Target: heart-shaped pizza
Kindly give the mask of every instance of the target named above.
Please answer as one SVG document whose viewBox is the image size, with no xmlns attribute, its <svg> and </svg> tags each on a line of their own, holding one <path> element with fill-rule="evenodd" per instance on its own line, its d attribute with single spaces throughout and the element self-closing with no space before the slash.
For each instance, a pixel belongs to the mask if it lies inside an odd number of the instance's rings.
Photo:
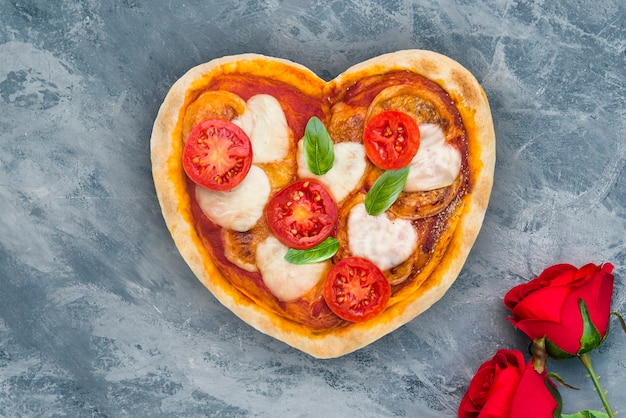
<svg viewBox="0 0 626 418">
<path fill-rule="evenodd" d="M 495 136 L 488 102 L 482 88 L 469 71 L 451 59 L 431 51 L 407 50 L 383 55 L 354 66 L 327 83 L 305 67 L 286 60 L 251 54 L 223 57 L 195 67 L 176 82 L 167 95 L 155 121 L 151 141 L 153 175 L 164 218 L 179 251 L 200 281 L 218 300 L 251 326 L 317 358 L 337 357 L 367 345 L 416 317 L 442 297 L 458 276 L 482 224 L 492 186 L 495 157 Z"/>
</svg>

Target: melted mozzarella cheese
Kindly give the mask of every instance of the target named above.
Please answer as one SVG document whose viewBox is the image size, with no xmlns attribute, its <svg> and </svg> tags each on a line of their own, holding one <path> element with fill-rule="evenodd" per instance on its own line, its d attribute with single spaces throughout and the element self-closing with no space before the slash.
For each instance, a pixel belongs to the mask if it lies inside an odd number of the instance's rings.
<svg viewBox="0 0 626 418">
<path fill-rule="evenodd" d="M 427 191 L 451 185 L 455 180 L 459 174 L 461 166 L 461 154 L 456 148 L 446 142 L 444 133 L 438 125 L 432 124 L 424 124 L 419 126 L 421 135 L 420 146 L 416 155 L 410 164 L 410 170 L 404 191 L 409 192 Z"/>
<path fill-rule="evenodd" d="M 270 235 L 267 239 L 257 245 L 256 256 L 256 262 L 261 273 L 264 283 L 275 296 L 282 301 L 288 302 L 300 298 L 310 291 L 325 275 L 330 266 L 330 262 L 326 261 L 321 263 L 317 263 L 301 265 L 296 265 L 288 262 L 283 258 L 289 249 L 274 237 Z"/>
<path fill-rule="evenodd" d="M 241 232 L 246 231 L 253 227 L 263 214 L 264 208 L 268 200 L 270 192 L 270 182 L 264 171 L 257 166 L 252 165 L 247 175 L 241 183 L 233 189 L 228 191 L 215 191 L 196 185 L 196 198 L 203 213 L 219 226 Z"/>
<path fill-rule="evenodd" d="M 349 248 L 353 255 L 367 258 L 384 271 L 400 264 L 409 258 L 414 252 L 417 244 L 418 236 L 410 221 L 402 219 L 389 219 L 385 213 L 375 216 L 367 214 L 364 204 L 357 204 L 351 210 L 347 221 Z"/>
<path fill-rule="evenodd" d="M 359 143 L 347 142 L 338 143 L 334 145 L 335 160 L 333 166 L 326 174 L 319 176 L 315 175 L 309 171 L 305 160 L 304 153 L 303 140 L 300 140 L 298 144 L 297 165 L 298 163 L 298 176 L 302 178 L 315 178 L 322 182 L 329 190 L 337 202 L 341 201 L 351 192 L 355 189 L 364 173 L 367 166 L 365 150 L 363 145 Z"/>
<path fill-rule="evenodd" d="M 231 121 L 241 128 L 248 136 L 252 144 L 253 152 L 253 163 L 267 163 L 282 160 L 287 154 L 289 150 L 290 138 L 290 132 L 285 115 L 278 101 L 272 96 L 265 94 L 260 94 L 251 97 L 247 102 L 243 114 Z"/>
</svg>

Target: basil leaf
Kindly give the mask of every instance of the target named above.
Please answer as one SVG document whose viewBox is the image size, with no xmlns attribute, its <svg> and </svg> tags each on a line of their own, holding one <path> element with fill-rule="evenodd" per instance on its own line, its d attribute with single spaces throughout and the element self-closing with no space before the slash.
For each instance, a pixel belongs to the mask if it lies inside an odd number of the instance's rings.
<svg viewBox="0 0 626 418">
<path fill-rule="evenodd" d="M 366 210 L 369 215 L 375 216 L 380 214 L 387 210 L 396 200 L 402 191 L 407 180 L 410 166 L 397 170 L 387 170 L 378 178 L 367 194 L 365 200 L 365 204 Z"/>
<path fill-rule="evenodd" d="M 312 248 L 304 250 L 299 250 L 290 248 L 284 257 L 286 261 L 297 265 L 317 263 L 328 259 L 335 255 L 339 248 L 339 242 L 336 238 L 329 237 L 316 246 Z"/>
<path fill-rule="evenodd" d="M 319 118 L 314 116 L 308 122 L 305 129 L 304 142 L 304 152 L 305 160 L 309 170 L 316 175 L 322 175 L 326 173 L 332 168 L 334 161 L 334 145 L 326 128 Z"/>
</svg>

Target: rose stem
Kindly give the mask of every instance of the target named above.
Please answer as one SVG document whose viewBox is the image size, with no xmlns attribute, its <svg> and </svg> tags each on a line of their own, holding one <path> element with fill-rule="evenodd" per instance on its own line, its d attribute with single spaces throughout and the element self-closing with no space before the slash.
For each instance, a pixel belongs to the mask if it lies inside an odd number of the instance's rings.
<svg viewBox="0 0 626 418">
<path fill-rule="evenodd" d="M 578 357 L 584 366 L 587 370 L 596 390 L 607 413 L 610 418 L 615 418 L 615 414 L 612 410 L 608 400 L 606 396 L 606 392 L 602 388 L 599 379 L 594 370 L 591 363 L 591 359 L 588 352 L 581 354 Z"/>
</svg>

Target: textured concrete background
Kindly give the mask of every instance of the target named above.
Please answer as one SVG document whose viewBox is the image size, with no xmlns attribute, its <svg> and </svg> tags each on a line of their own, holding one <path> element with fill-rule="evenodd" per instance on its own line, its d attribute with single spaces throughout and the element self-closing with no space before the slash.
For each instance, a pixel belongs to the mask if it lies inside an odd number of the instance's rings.
<svg viewBox="0 0 626 418">
<path fill-rule="evenodd" d="M 378 1 L 247 0 L 233 1 L 0 0 L 0 416 L 259 416 L 453 417 L 475 369 L 500 347 L 526 350 L 527 340 L 506 322 L 507 312 L 502 303 L 503 293 L 555 263 L 613 262 L 617 279 L 613 309 L 625 313 L 626 243 L 626 9 L 623 0 L 512 1 L 508 0 Z M 223 55 L 254 52 L 300 61 L 326 79 L 371 56 L 404 48 L 432 49 L 454 58 L 475 74 L 490 99 L 498 140 L 495 185 L 482 232 L 459 279 L 441 301 L 411 323 L 358 352 L 333 360 L 316 360 L 253 330 L 221 306 L 196 280 L 176 250 L 162 219 L 151 176 L 149 138 L 157 110 L 171 84 L 190 67 Z M 626 338 L 615 322 L 607 342 L 591 356 L 615 409 L 626 413 Z M 578 361 L 550 362 L 550 368 L 581 391 L 561 388 L 566 412 L 602 408 Z"/>
</svg>

